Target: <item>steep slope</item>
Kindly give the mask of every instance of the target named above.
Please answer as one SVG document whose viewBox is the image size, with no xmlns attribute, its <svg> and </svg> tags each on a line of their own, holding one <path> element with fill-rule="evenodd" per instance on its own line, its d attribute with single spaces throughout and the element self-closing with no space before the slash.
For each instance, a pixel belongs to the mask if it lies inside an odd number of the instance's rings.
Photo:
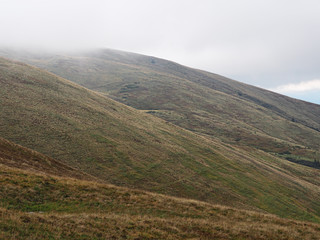
<svg viewBox="0 0 320 240">
<path fill-rule="evenodd" d="M 10 167 L 12 167 L 30 171 L 32 172 L 55 175 L 56 176 L 69 177 L 86 180 L 97 180 L 91 176 L 60 162 L 37 152 L 27 148 L 18 145 L 11 142 L 0 137 L 0 164 Z"/>
<path fill-rule="evenodd" d="M 0 116 L 0 133 L 4 138 L 35 150 L 73 166 L 103 180 L 116 184 L 184 197 L 208 201 L 214 203 L 220 203 L 241 208 L 259 209 L 282 216 L 305 220 L 319 221 L 320 209 L 320 178 L 318 170 L 287 162 L 258 150 L 251 149 L 244 151 L 218 141 L 197 135 L 150 115 L 126 106 L 47 72 L 21 63 L 0 58 L 0 99 L 1 103 Z"/>
<path fill-rule="evenodd" d="M 156 239 L 271 239 L 317 239 L 320 233 L 320 225 L 307 222 L 301 222 L 283 219 L 270 215 L 224 207 L 191 200 L 172 198 L 167 196 L 91 182 L 35 174 L 28 171 L 5 167 L 0 164 L 0 227 L 0 239 L 7 239 Z"/>
<path fill-rule="evenodd" d="M 2 53 L 31 63 L 82 85 L 93 90 L 104 93 L 116 100 L 139 109 L 145 110 L 155 115 L 189 130 L 219 138 L 225 142 L 240 145 L 249 146 L 273 153 L 288 160 L 314 167 L 319 168 L 320 153 L 318 144 L 320 140 L 320 106 L 287 97 L 268 91 L 234 81 L 215 74 L 193 69 L 168 61 L 152 57 L 112 50 L 99 50 L 78 54 L 60 55 L 14 54 L 10 52 Z"/>
</svg>

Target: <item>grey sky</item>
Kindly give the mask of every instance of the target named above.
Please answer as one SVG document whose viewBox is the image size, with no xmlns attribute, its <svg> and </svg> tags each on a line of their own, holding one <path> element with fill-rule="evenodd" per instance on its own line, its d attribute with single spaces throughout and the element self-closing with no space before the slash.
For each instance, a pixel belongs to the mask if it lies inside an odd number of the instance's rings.
<svg viewBox="0 0 320 240">
<path fill-rule="evenodd" d="M 292 96 L 301 98 L 320 103 L 320 31 L 320 0 L 175 0 L 116 0 L 112 1 L 86 0 L 27 0 L 0 0 L 0 46 L 36 48 L 60 50 L 104 47 L 136 52 L 172 60 L 193 67 L 199 68 L 230 77 L 234 79 L 280 92 Z M 313 87 L 306 88 L 301 85 Z"/>
</svg>

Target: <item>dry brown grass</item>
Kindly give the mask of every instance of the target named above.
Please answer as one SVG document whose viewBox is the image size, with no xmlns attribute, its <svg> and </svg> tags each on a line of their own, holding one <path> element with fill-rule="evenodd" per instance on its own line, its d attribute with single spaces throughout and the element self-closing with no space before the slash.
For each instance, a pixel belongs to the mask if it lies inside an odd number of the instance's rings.
<svg viewBox="0 0 320 240">
<path fill-rule="evenodd" d="M 233 220 L 219 221 L 213 221 L 209 219 L 174 218 L 166 219 L 144 216 L 135 216 L 116 214 L 42 214 L 34 213 L 30 214 L 13 212 L 1 209 L 0 214 L 6 215 L 1 220 L 11 222 L 11 232 L 4 232 L 0 233 L 0 237 L 7 239 L 45 239 L 50 237 L 52 239 L 173 239 L 250 239 L 254 240 L 279 239 L 285 239 L 318 240 L 319 230 L 319 226 L 302 223 L 298 224 L 294 222 L 289 223 L 283 222 L 277 222 L 276 219 L 271 220 L 267 220 L 262 217 L 254 222 L 249 222 L 242 218 L 243 222 L 237 222 Z"/>
<path fill-rule="evenodd" d="M 4 188 L 7 195 L 2 195 L 0 213 L 0 239 L 7 239 L 240 239 L 253 239 L 257 240 L 272 239 L 292 239 L 315 240 L 319 239 L 320 225 L 307 222 L 302 222 L 279 218 L 275 216 L 251 211 L 246 211 L 192 200 L 170 197 L 162 195 L 108 185 L 94 182 L 35 174 L 30 172 L 5 167 L 0 165 L 0 191 Z M 32 191 L 34 195 L 39 194 L 34 190 L 36 185 L 38 189 L 45 186 L 43 204 L 55 203 L 55 208 L 43 208 L 39 211 L 31 210 L 32 204 L 38 204 L 34 202 L 27 202 L 28 191 Z M 16 206 L 9 203 L 10 198 L 19 199 L 20 205 Z M 29 204 L 29 208 L 23 208 L 24 204 Z M 63 191 L 64 197 L 59 194 Z"/>
</svg>

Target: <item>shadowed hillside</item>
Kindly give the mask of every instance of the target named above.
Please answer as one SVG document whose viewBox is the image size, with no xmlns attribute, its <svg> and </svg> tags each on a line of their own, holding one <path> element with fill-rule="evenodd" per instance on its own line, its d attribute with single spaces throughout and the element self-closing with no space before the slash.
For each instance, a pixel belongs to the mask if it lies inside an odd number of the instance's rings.
<svg viewBox="0 0 320 240">
<path fill-rule="evenodd" d="M 281 216 L 305 220 L 319 221 L 320 205 L 320 191 L 318 170 L 302 166 L 283 160 L 259 150 L 251 149 L 244 150 L 192 133 L 153 116 L 129 107 L 42 70 L 20 63 L 0 58 L 0 99 L 1 103 L 0 120 L 0 132 L 4 138 L 40 152 L 110 183 L 182 197 L 190 198 L 247 209 L 258 209 Z"/>
<path fill-rule="evenodd" d="M 64 55 L 19 53 L 8 52 L 2 51 L 3 55 L 14 57 L 38 66 L 93 90 L 108 94 L 112 98 L 128 105 L 148 112 L 187 129 L 216 138 L 238 146 L 250 146 L 276 155 L 290 161 L 318 168 L 320 156 L 318 144 L 320 140 L 320 105 L 304 102 L 265 90 L 237 82 L 218 75 L 182 66 L 172 62 L 152 57 L 112 50 L 98 50 L 79 54 L 68 54 Z"/>
</svg>

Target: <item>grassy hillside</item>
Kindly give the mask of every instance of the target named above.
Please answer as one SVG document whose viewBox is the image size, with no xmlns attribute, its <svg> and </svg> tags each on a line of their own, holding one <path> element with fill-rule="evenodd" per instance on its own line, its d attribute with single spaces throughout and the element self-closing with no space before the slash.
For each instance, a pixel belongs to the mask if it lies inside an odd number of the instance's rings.
<svg viewBox="0 0 320 240">
<path fill-rule="evenodd" d="M 91 182 L 41 175 L 0 165 L 0 215 L 0 239 L 7 239 L 231 239 L 235 240 L 246 239 L 295 239 L 314 240 L 318 239 L 320 232 L 320 225 L 307 222 L 301 222 L 279 218 L 273 215 L 269 215 L 256 212 L 244 211 L 196 201 L 181 199 L 108 185 Z"/>
<path fill-rule="evenodd" d="M 105 181 L 115 184 L 183 197 L 248 209 L 258 209 L 281 216 L 303 220 L 320 221 L 320 178 L 318 170 L 294 164 L 280 159 L 261 151 L 252 149 L 242 150 L 215 140 L 200 136 L 145 113 L 126 106 L 47 72 L 21 63 L 0 58 L 0 99 L 1 103 L 0 116 L 0 133 L 4 138 L 57 159 Z"/>
<path fill-rule="evenodd" d="M 15 57 L 41 67 L 93 90 L 104 93 L 116 100 L 155 115 L 189 130 L 221 139 L 225 142 L 233 144 L 254 147 L 274 154 L 285 159 L 320 169 L 319 163 L 320 155 L 318 144 L 320 140 L 320 106 L 297 100 L 231 80 L 215 74 L 193 69 L 168 61 L 152 57 L 112 50 L 98 50 L 80 54 L 58 55 L 38 55 L 2 52 L 8 56 Z"/>
<path fill-rule="evenodd" d="M 86 180 L 98 180 L 91 176 L 58 161 L 37 152 L 27 148 L 18 145 L 11 142 L 0 137 L 0 164 L 11 167 L 16 168 L 27 170 L 30 172 L 43 173 L 50 174 L 58 176 L 69 177 Z"/>
<path fill-rule="evenodd" d="M 7 239 L 149 239 L 153 238 L 158 239 L 254 239 L 316 239 L 320 232 L 320 225 L 283 219 L 274 216 L 256 212 L 242 210 L 191 200 L 182 199 L 98 183 L 91 177 L 55 160 L 34 151 L 0 138 L 0 202 L 0 239 Z M 91 182 L 83 181 L 83 179 L 91 179 Z"/>
</svg>

